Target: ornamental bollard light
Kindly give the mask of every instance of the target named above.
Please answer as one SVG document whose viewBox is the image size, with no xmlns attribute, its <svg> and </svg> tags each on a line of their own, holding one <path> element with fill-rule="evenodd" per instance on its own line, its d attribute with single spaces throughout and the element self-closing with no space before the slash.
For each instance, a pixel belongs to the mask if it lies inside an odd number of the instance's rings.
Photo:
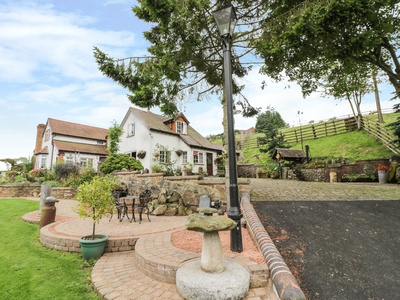
<svg viewBox="0 0 400 300">
<path fill-rule="evenodd" d="M 239 253 L 243 251 L 241 228 L 241 221 L 242 215 L 239 206 L 237 177 L 236 154 L 235 146 L 234 123 L 233 111 L 232 88 L 232 77 L 231 54 L 230 43 L 237 20 L 234 7 L 230 6 L 214 11 L 213 15 L 219 29 L 223 44 L 224 69 L 225 89 L 227 116 L 228 140 L 229 183 L 230 206 L 228 210 L 228 217 L 236 222 L 236 228 L 231 230 L 231 251 Z"/>
</svg>

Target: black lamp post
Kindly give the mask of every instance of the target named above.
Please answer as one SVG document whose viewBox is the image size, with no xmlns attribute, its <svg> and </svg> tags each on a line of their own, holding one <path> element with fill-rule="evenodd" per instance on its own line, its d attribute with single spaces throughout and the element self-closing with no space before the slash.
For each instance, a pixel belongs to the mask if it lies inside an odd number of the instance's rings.
<svg viewBox="0 0 400 300">
<path fill-rule="evenodd" d="M 213 15 L 219 29 L 223 44 L 224 70 L 227 117 L 228 139 L 229 180 L 229 186 L 230 206 L 228 210 L 228 217 L 235 221 L 237 225 L 235 229 L 231 230 L 231 251 L 236 252 L 243 252 L 241 228 L 241 221 L 242 215 L 239 206 L 238 191 L 236 158 L 233 111 L 232 88 L 232 78 L 231 55 L 230 43 L 237 20 L 233 5 L 213 12 Z"/>
</svg>

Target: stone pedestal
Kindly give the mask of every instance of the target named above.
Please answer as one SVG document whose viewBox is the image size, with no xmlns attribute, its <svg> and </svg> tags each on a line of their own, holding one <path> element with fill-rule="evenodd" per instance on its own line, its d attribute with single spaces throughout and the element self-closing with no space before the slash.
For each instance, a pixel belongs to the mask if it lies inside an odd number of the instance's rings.
<svg viewBox="0 0 400 300">
<path fill-rule="evenodd" d="M 200 260 L 197 259 L 189 262 L 180 267 L 177 271 L 176 276 L 176 286 L 178 291 L 184 299 L 193 300 L 235 300 L 244 299 L 248 291 L 250 284 L 250 274 L 244 267 L 230 259 L 225 259 L 224 271 L 219 273 L 209 273 L 203 271 Z"/>
<path fill-rule="evenodd" d="M 220 238 L 218 232 L 204 232 L 202 248 L 201 259 L 201 264 L 202 268 L 205 272 L 214 273 L 219 273 L 224 271 L 224 263 L 222 247 Z"/>
<path fill-rule="evenodd" d="M 176 286 L 178 291 L 184 299 L 195 300 L 235 300 L 243 299 L 247 294 L 250 284 L 250 275 L 248 271 L 238 263 L 232 260 L 224 260 L 223 252 L 221 242 L 218 231 L 236 229 L 236 222 L 225 216 L 213 216 L 218 210 L 211 208 L 202 208 L 198 211 L 204 215 L 193 214 L 189 216 L 187 224 L 187 229 L 204 233 L 201 258 L 189 262 L 183 265 L 177 270 L 176 277 Z"/>
</svg>

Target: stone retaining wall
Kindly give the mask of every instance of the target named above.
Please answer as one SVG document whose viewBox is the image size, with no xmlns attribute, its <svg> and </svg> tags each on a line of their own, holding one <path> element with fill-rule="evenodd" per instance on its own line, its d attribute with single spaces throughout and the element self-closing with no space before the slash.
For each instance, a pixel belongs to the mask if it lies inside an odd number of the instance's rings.
<svg viewBox="0 0 400 300">
<path fill-rule="evenodd" d="M 201 195 L 208 195 L 212 201 L 220 201 L 222 208 L 226 208 L 226 187 L 224 178 L 202 177 L 197 175 L 189 176 L 163 176 L 163 174 L 139 174 L 136 172 L 119 172 L 115 174 L 118 182 L 127 187 L 130 195 L 139 195 L 141 191 L 148 189 L 151 191 L 153 199 L 159 204 L 166 204 L 174 191 L 180 197 L 175 201 L 178 203 L 180 198 L 187 209 L 198 207 L 199 201 Z M 41 185 L 0 185 L 0 197 L 39 197 Z M 74 188 L 58 187 L 51 187 L 51 196 L 60 199 L 74 199 L 78 190 Z M 238 180 L 239 193 L 246 192 L 250 192 L 250 179 L 240 178 Z"/>
<path fill-rule="evenodd" d="M 0 198 L 27 197 L 39 197 L 41 189 L 41 185 L 0 185 Z M 75 188 L 61 187 L 51 187 L 51 196 L 52 196 L 58 199 L 73 199 L 76 195 L 77 190 Z"/>
<path fill-rule="evenodd" d="M 226 207 L 226 195 L 225 178 L 204 178 L 197 176 L 162 176 L 162 174 L 136 174 L 133 172 L 121 172 L 116 173 L 117 181 L 127 187 L 130 195 L 139 195 L 141 191 L 148 189 L 151 191 L 153 199 L 159 204 L 165 204 L 171 196 L 173 192 L 176 193 L 181 200 L 176 200 L 180 205 L 183 204 L 186 208 L 191 209 L 198 207 L 199 201 L 201 195 L 208 195 L 212 201 L 220 201 L 223 207 Z M 250 181 L 247 179 L 238 179 L 239 193 L 250 191 Z"/>
<path fill-rule="evenodd" d="M 359 160 L 352 164 L 348 164 L 323 168 L 306 169 L 302 168 L 297 169 L 300 174 L 297 174 L 291 168 L 285 167 L 282 168 L 282 179 L 297 180 L 302 180 L 312 182 L 330 182 L 330 177 L 329 172 L 333 171 L 337 173 L 337 181 L 341 183 L 343 174 L 363 174 L 365 165 L 369 164 L 375 166 L 375 168 L 380 164 L 388 166 L 390 165 L 389 159 L 375 159 L 373 160 Z M 375 173 L 376 177 L 378 176 L 376 171 Z M 298 175 L 299 175 L 303 178 L 298 178 Z"/>
</svg>

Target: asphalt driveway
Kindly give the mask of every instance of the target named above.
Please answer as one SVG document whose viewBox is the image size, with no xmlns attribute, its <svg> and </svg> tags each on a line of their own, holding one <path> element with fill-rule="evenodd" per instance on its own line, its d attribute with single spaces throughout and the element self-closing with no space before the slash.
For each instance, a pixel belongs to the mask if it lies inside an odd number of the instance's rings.
<svg viewBox="0 0 400 300">
<path fill-rule="evenodd" d="M 328 200 L 320 201 L 310 196 L 310 201 L 292 201 L 297 198 L 303 199 L 307 189 L 301 194 L 292 193 L 292 200 L 284 199 L 272 199 L 275 201 L 266 201 L 258 199 L 252 203 L 261 221 L 291 270 L 298 279 L 300 285 L 309 299 L 317 300 L 322 299 L 358 300 L 363 299 L 384 300 L 400 299 L 400 201 L 393 200 L 385 201 L 380 200 L 334 201 Z M 286 184 L 285 191 L 291 190 Z M 269 194 L 274 187 L 269 186 Z M 326 198 L 321 194 L 321 200 Z M 392 197 L 396 198 L 396 191 Z M 255 192 L 262 193 L 261 189 Z"/>
</svg>

